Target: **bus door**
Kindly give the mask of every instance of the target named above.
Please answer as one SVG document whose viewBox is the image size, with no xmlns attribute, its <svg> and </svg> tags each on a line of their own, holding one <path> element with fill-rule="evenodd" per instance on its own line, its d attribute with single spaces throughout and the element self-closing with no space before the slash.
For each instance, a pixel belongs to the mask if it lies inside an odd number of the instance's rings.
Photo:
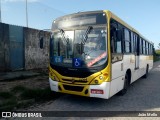
<svg viewBox="0 0 160 120">
<path fill-rule="evenodd" d="M 138 35 L 134 34 L 135 48 L 135 58 L 136 56 L 135 61 L 135 70 L 138 69 L 139 69 L 139 65 L 140 59 L 139 54 L 140 56 L 139 47 L 139 43 L 140 45 Z"/>
<path fill-rule="evenodd" d="M 112 79 L 110 92 L 110 96 L 114 95 L 118 91 L 122 89 L 123 83 L 123 76 L 124 72 L 123 67 L 124 66 L 123 63 L 123 53 L 122 49 L 123 43 L 122 45 L 123 38 L 122 40 L 123 29 L 121 25 L 117 22 L 113 20 L 111 20 L 111 31 L 110 35 L 111 43 L 111 48 L 112 64 Z"/>
</svg>

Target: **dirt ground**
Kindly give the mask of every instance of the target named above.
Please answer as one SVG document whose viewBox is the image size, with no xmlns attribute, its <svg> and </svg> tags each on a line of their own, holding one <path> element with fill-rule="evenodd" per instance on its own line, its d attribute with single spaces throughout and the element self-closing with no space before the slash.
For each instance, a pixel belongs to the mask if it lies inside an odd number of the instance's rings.
<svg viewBox="0 0 160 120">
<path fill-rule="evenodd" d="M 29 88 L 45 88 L 49 87 L 48 75 L 39 75 L 41 76 L 36 76 L 27 78 L 21 79 L 12 80 L 0 81 L 0 92 L 4 92 L 9 91 L 13 88 L 17 86 L 23 86 Z"/>
<path fill-rule="evenodd" d="M 55 98 L 59 96 L 55 94 L 53 96 L 50 91 L 49 84 L 48 75 L 46 74 L 39 74 L 41 75 L 24 78 L 19 78 L 17 79 L 0 81 L 0 110 L 18 110 L 18 109 L 22 110 L 26 110 L 31 107 L 34 107 L 40 104 L 48 102 L 51 100 L 57 99 Z M 19 92 L 14 90 L 17 89 L 21 89 Z M 35 93 L 35 97 L 34 95 Z M 32 93 L 29 93 L 30 92 Z M 39 99 L 40 98 L 42 99 Z"/>
</svg>

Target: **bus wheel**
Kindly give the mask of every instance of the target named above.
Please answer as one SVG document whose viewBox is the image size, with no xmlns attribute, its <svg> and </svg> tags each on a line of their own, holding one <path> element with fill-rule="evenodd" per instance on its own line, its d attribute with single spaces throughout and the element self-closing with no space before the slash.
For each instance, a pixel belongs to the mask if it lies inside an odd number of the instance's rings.
<svg viewBox="0 0 160 120">
<path fill-rule="evenodd" d="M 146 71 L 146 72 L 144 76 L 143 77 L 143 78 L 147 78 L 148 76 L 148 70 L 149 68 L 147 64 Z"/>
<path fill-rule="evenodd" d="M 118 94 L 122 96 L 125 94 L 126 94 L 127 90 L 129 86 L 129 76 L 126 72 L 124 83 L 124 87 L 123 88 Z"/>
</svg>

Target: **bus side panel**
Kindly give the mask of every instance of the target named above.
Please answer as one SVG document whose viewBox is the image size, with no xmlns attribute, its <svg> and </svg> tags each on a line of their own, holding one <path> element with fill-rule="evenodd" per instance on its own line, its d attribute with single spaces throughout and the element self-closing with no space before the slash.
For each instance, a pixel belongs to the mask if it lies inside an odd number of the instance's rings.
<svg viewBox="0 0 160 120">
<path fill-rule="evenodd" d="M 132 75 L 133 80 L 131 81 L 133 82 L 137 80 L 143 76 L 146 72 L 146 68 L 148 64 L 149 66 L 149 72 L 153 67 L 153 56 L 140 55 L 139 57 L 140 57 L 139 65 L 139 69 L 134 70 L 133 74 Z"/>
<path fill-rule="evenodd" d="M 116 62 L 112 64 L 112 78 L 110 90 L 110 98 L 112 96 L 121 90 L 122 90 L 124 83 L 124 79 L 123 81 L 124 75 L 124 73 L 123 68 L 120 67 L 123 67 L 123 61 L 118 61 L 120 62 Z"/>
<path fill-rule="evenodd" d="M 89 89 L 90 97 L 94 97 L 108 99 L 109 97 L 110 83 L 111 82 L 104 82 L 100 85 L 89 85 Z M 91 90 L 103 90 L 103 94 L 92 94 Z"/>
<path fill-rule="evenodd" d="M 128 69 L 129 70 L 131 71 L 131 82 L 132 80 L 132 73 L 134 72 L 135 64 L 135 56 L 132 54 L 125 54 L 127 55 L 123 55 L 123 60 L 112 64 L 112 78 L 110 92 L 110 97 L 117 93 L 121 90 L 123 89 L 124 83 L 125 75 Z"/>
<path fill-rule="evenodd" d="M 151 54 L 150 57 L 149 55 L 147 59 L 149 60 L 147 60 L 149 65 L 149 72 L 153 67 L 153 56 Z"/>
<path fill-rule="evenodd" d="M 147 56 L 145 55 L 140 55 L 140 63 L 138 73 L 137 77 L 138 75 L 138 78 L 142 77 L 146 72 L 147 63 L 148 65 L 149 63 L 147 59 Z"/>
</svg>

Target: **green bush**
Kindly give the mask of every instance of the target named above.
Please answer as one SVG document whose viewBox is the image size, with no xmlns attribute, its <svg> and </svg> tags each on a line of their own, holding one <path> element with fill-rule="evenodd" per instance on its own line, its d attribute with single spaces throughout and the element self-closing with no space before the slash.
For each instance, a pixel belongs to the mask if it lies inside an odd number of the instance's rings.
<svg viewBox="0 0 160 120">
<path fill-rule="evenodd" d="M 59 96 L 59 94 L 55 93 L 53 96 L 53 92 L 50 90 L 49 86 L 48 88 L 42 89 L 28 89 L 23 92 L 22 91 L 21 97 L 25 99 L 35 99 L 36 102 L 44 101 L 48 100 L 52 100 L 54 98 Z"/>
<path fill-rule="evenodd" d="M 15 92 L 25 91 L 27 88 L 23 87 L 25 86 L 17 85 L 19 86 L 16 86 L 10 91 Z"/>
</svg>

